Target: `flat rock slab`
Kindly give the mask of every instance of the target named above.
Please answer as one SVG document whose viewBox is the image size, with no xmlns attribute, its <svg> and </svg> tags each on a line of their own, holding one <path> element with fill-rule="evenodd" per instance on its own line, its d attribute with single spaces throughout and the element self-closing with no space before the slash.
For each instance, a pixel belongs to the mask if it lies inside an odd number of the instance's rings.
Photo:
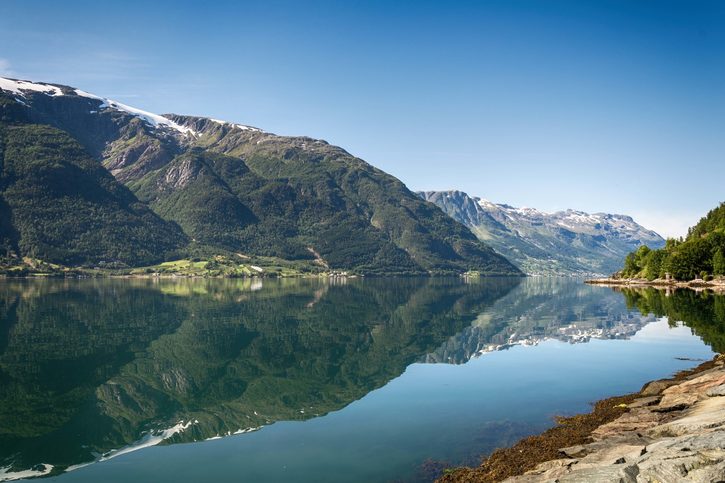
<svg viewBox="0 0 725 483">
<path fill-rule="evenodd" d="M 661 436 L 675 436 L 691 434 L 703 434 L 713 430 L 720 430 L 725 431 L 725 397 L 716 397 L 701 402 L 697 405 L 683 417 L 653 428 L 650 431 L 650 435 L 654 437 Z"/>
<path fill-rule="evenodd" d="M 593 442 L 560 449 L 568 458 L 542 463 L 526 474 L 505 480 L 509 482 L 558 482 L 562 483 L 595 482 L 725 482 L 725 368 L 720 364 L 713 368 L 677 381 L 656 381 L 645 386 L 640 397 L 628 405 L 629 411 L 613 421 L 597 428 L 592 434 Z"/>
<path fill-rule="evenodd" d="M 665 389 L 678 383 L 677 381 L 671 380 L 658 380 L 646 384 L 640 393 L 643 396 L 653 396 L 660 395 Z"/>
<path fill-rule="evenodd" d="M 722 385 L 712 387 L 707 390 L 706 394 L 708 397 L 712 397 L 725 396 L 725 384 L 720 384 Z"/>
<path fill-rule="evenodd" d="M 661 399 L 661 397 L 657 395 L 658 396 L 653 396 L 638 398 L 628 405 L 629 408 L 635 408 L 651 406 L 657 404 Z"/>
</svg>

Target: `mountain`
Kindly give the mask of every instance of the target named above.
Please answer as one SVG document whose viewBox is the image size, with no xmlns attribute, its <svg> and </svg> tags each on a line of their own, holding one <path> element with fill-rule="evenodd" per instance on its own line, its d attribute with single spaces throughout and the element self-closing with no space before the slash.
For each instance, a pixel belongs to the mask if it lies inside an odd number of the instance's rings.
<svg viewBox="0 0 725 483">
<path fill-rule="evenodd" d="M 669 239 L 664 247 L 660 249 L 653 249 L 647 246 L 641 247 L 627 256 L 624 263 L 624 267 L 618 275 L 627 278 L 645 278 L 652 280 L 659 278 L 665 278 L 667 273 L 677 280 L 687 281 L 700 277 L 706 279 L 725 276 L 725 203 L 721 203 L 718 207 L 713 209 L 694 226 L 689 229 L 687 237 L 683 240 Z"/>
<path fill-rule="evenodd" d="M 186 243 L 186 237 L 177 225 L 164 220 L 143 204 L 124 186 L 88 155 L 81 145 L 63 131 L 46 125 L 0 122 L 0 249 L 2 253 L 13 252 L 74 265 L 110 261 L 125 264 L 149 264 L 159 261 Z"/>
<path fill-rule="evenodd" d="M 422 198 L 436 204 L 452 217 L 469 227 L 478 238 L 503 254 L 526 273 L 533 275 L 580 275 L 585 276 L 612 273 L 620 268 L 623 260 L 628 253 L 642 245 L 657 247 L 664 245 L 664 241 L 658 234 L 639 225 L 630 216 L 600 213 L 590 214 L 579 211 L 569 210 L 552 213 L 547 213 L 531 208 L 516 208 L 503 204 L 496 204 L 480 198 L 472 197 L 461 191 L 429 191 L 417 193 Z"/>
<path fill-rule="evenodd" d="M 279 136 L 248 126 L 200 117 L 153 114 L 67 86 L 0 78 L 0 131 L 3 145 L 13 145 L 13 138 L 29 130 L 37 134 L 22 141 L 30 162 L 48 166 L 51 158 L 91 169 L 93 160 L 92 190 L 72 183 L 73 175 L 60 173 L 57 179 L 28 168 L 23 174 L 39 188 L 28 195 L 27 203 L 44 211 L 54 199 L 43 196 L 45 189 L 63 185 L 62 204 L 54 205 L 56 212 L 49 220 L 54 236 L 48 242 L 28 236 L 22 227 L 34 224 L 35 211 L 22 209 L 15 197 L 6 194 L 19 182 L 12 173 L 3 176 L 0 207 L 10 221 L 0 225 L 0 239 L 9 251 L 59 263 L 114 263 L 134 266 L 172 257 L 174 253 L 259 255 L 291 260 L 303 260 L 334 270 L 350 270 L 366 274 L 388 274 L 459 273 L 473 269 L 487 275 L 520 275 L 515 266 L 477 239 L 469 230 L 408 190 L 402 182 L 338 147 L 311 138 Z M 87 206 L 73 237 L 62 237 L 68 220 L 77 215 L 76 206 Z M 106 198 L 88 198 L 101 185 L 124 198 L 112 207 Z M 70 158 L 55 141 L 46 143 L 45 132 L 73 146 Z M 3 149 L 3 166 L 12 166 L 14 153 Z M 112 209 L 114 214 L 95 219 L 90 214 Z M 118 234 L 118 239 L 93 235 L 101 232 Z M 135 256 L 137 246 L 143 246 L 148 254 Z M 100 245 L 97 251 L 87 249 L 97 241 Z M 34 152 L 48 156 L 35 158 Z"/>
</svg>

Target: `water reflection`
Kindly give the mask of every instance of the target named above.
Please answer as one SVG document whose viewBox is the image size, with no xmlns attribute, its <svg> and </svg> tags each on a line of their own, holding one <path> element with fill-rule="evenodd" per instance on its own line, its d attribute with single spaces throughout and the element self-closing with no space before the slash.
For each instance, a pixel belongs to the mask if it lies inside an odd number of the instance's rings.
<svg viewBox="0 0 725 483">
<path fill-rule="evenodd" d="M 580 281 L 555 279 L 470 280 L 450 279 L 368 279 L 343 282 L 323 280 L 166 280 L 2 281 L 0 287 L 0 464 L 6 479 L 28 470 L 34 474 L 54 474 L 85 463 L 113 457 L 148 445 L 195 441 L 252 431 L 278 421 L 301 421 L 335 412 L 395 379 L 416 361 L 462 363 L 480 354 L 553 339 L 576 343 L 597 339 L 626 339 L 660 315 L 683 321 L 717 350 L 722 350 L 725 330 L 725 297 L 677 290 L 671 296 L 652 290 L 618 292 L 583 285 Z M 482 432 L 493 440 L 479 443 L 493 447 L 510 442 L 530 429 L 509 418 L 510 441 L 501 439 L 501 430 Z M 433 404 L 436 394 L 425 392 L 418 395 Z M 493 419 L 485 424 L 500 428 L 503 420 Z"/>
<path fill-rule="evenodd" d="M 628 307 L 636 309 L 642 313 L 668 317 L 671 325 L 683 322 L 698 336 L 716 352 L 725 352 L 725 294 L 717 294 L 710 291 L 697 291 L 682 289 L 664 291 L 651 288 L 622 288 L 615 290 L 623 292 Z"/>
<path fill-rule="evenodd" d="M 0 286 L 0 417 L 0 465 L 14 471 L 33 469 L 39 472 L 58 472 L 69 466 L 108 457 L 151 444 L 199 440 L 252 430 L 279 420 L 302 420 L 337 410 L 401 374 L 409 364 L 473 321 L 475 315 L 509 292 L 520 280 L 490 280 L 463 284 L 459 280 L 403 279 L 399 280 L 359 280 L 344 284 L 320 280 L 288 280 L 264 282 L 244 280 L 115 280 L 3 282 Z"/>
<path fill-rule="evenodd" d="M 595 290 L 576 279 L 546 278 L 530 278 L 516 289 L 496 302 L 490 310 L 482 312 L 470 326 L 453 336 L 435 351 L 421 360 L 430 363 L 441 362 L 459 364 L 489 352 L 508 349 L 517 345 L 536 345 L 545 340 L 554 339 L 571 343 L 583 343 L 593 339 L 628 339 L 649 323 L 657 318 L 646 311 L 641 315 L 625 310 L 621 295 L 607 290 Z"/>
</svg>

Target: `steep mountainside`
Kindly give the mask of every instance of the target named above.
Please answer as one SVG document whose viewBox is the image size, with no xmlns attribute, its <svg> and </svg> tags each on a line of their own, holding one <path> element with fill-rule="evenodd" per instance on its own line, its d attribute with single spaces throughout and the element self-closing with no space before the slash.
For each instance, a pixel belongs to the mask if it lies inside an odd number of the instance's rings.
<svg viewBox="0 0 725 483">
<path fill-rule="evenodd" d="M 664 245 L 664 240 L 657 234 L 640 226 L 629 216 L 599 213 L 593 214 L 570 210 L 553 213 L 546 213 L 530 208 L 516 208 L 501 204 L 495 204 L 481 198 L 471 197 L 461 191 L 430 191 L 417 193 L 423 198 L 436 204 L 452 217 L 466 225 L 481 239 L 508 258 L 528 274 L 588 275 L 612 273 L 621 267 L 622 262 L 627 254 L 642 245 L 657 247 Z"/>
<path fill-rule="evenodd" d="M 133 194 L 90 157 L 80 145 L 64 132 L 49 126 L 22 123 L 8 124 L 0 122 L 0 236 L 0 250 L 3 256 L 9 252 L 73 264 L 102 263 L 151 264 L 162 260 L 187 243 L 186 237 L 178 226 L 163 220 L 135 198 Z"/>
<path fill-rule="evenodd" d="M 164 226 L 179 226 L 190 240 L 186 250 L 264 255 L 294 260 L 308 260 L 333 269 L 353 270 L 365 273 L 456 273 L 474 269 L 489 275 L 515 275 L 520 273 L 510 262 L 477 239 L 467 228 L 449 218 L 434 205 L 421 200 L 395 178 L 327 142 L 303 137 L 282 137 L 255 128 L 205 118 L 171 115 L 159 116 L 65 86 L 0 79 L 0 124 L 5 130 L 49 125 L 80 143 L 84 155 L 95 160 L 132 191 L 136 198 L 165 220 Z M 21 233 L 17 248 L 22 255 L 34 249 L 37 256 L 64 262 L 73 261 L 24 239 Z M 23 220 L 19 212 L 8 227 L 1 227 L 0 239 L 13 240 L 12 230 Z M 142 260 L 114 259 L 129 264 L 146 263 Z M 33 143 L 28 149 L 40 149 Z"/>
<path fill-rule="evenodd" d="M 700 238 L 708 236 L 714 233 L 720 233 L 725 234 L 725 202 L 721 202 L 719 206 L 709 211 L 707 215 L 700 219 L 698 223 L 689 230 L 688 235 L 688 239 L 700 237 Z"/>
</svg>

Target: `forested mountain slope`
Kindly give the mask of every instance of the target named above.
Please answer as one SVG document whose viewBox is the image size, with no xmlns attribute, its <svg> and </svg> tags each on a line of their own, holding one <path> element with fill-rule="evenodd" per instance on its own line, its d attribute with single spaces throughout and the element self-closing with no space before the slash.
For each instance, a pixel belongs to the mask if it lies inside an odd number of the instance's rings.
<svg viewBox="0 0 725 483">
<path fill-rule="evenodd" d="M 635 252 L 630 253 L 627 257 L 623 268 L 619 275 L 626 278 L 646 278 L 651 280 L 664 277 L 668 273 L 677 280 L 691 280 L 698 277 L 705 278 L 710 278 L 714 276 L 725 276 L 725 203 L 721 203 L 718 207 L 712 210 L 694 226 L 689 229 L 688 236 L 683 240 L 668 239 L 664 248 L 657 250 L 653 250 L 647 247 L 642 247 Z"/>
<path fill-rule="evenodd" d="M 408 190 L 402 182 L 338 147 L 311 138 L 277 136 L 252 127 L 199 117 L 152 114 L 66 86 L 0 79 L 0 126 L 5 132 L 22 129 L 55 129 L 58 135 L 70 138 L 79 145 L 78 155 L 93 160 L 131 190 L 127 203 L 154 211 L 159 228 L 138 227 L 152 256 L 118 256 L 106 261 L 107 255 L 91 254 L 75 259 L 15 232 L 20 224 L 32 222 L 19 211 L 14 211 L 10 224 L 1 225 L 0 239 L 23 255 L 33 252 L 38 257 L 64 263 L 107 261 L 136 266 L 161 257 L 180 246 L 188 252 L 255 254 L 294 260 L 307 260 L 327 268 L 371 274 L 460 273 L 471 269 L 489 275 L 514 275 L 521 274 L 509 261 L 478 240 L 468 229 Z M 83 252 L 85 247 L 68 238 L 65 251 Z M 54 149 L 32 141 L 26 148 L 31 150 Z M 102 228 L 82 225 L 78 228 L 83 235 Z M 153 241 L 151 230 L 164 239 L 162 244 Z M 120 253 L 121 247 L 111 240 L 115 251 Z M 65 213 L 70 217 L 73 211 L 71 205 Z"/>
</svg>

